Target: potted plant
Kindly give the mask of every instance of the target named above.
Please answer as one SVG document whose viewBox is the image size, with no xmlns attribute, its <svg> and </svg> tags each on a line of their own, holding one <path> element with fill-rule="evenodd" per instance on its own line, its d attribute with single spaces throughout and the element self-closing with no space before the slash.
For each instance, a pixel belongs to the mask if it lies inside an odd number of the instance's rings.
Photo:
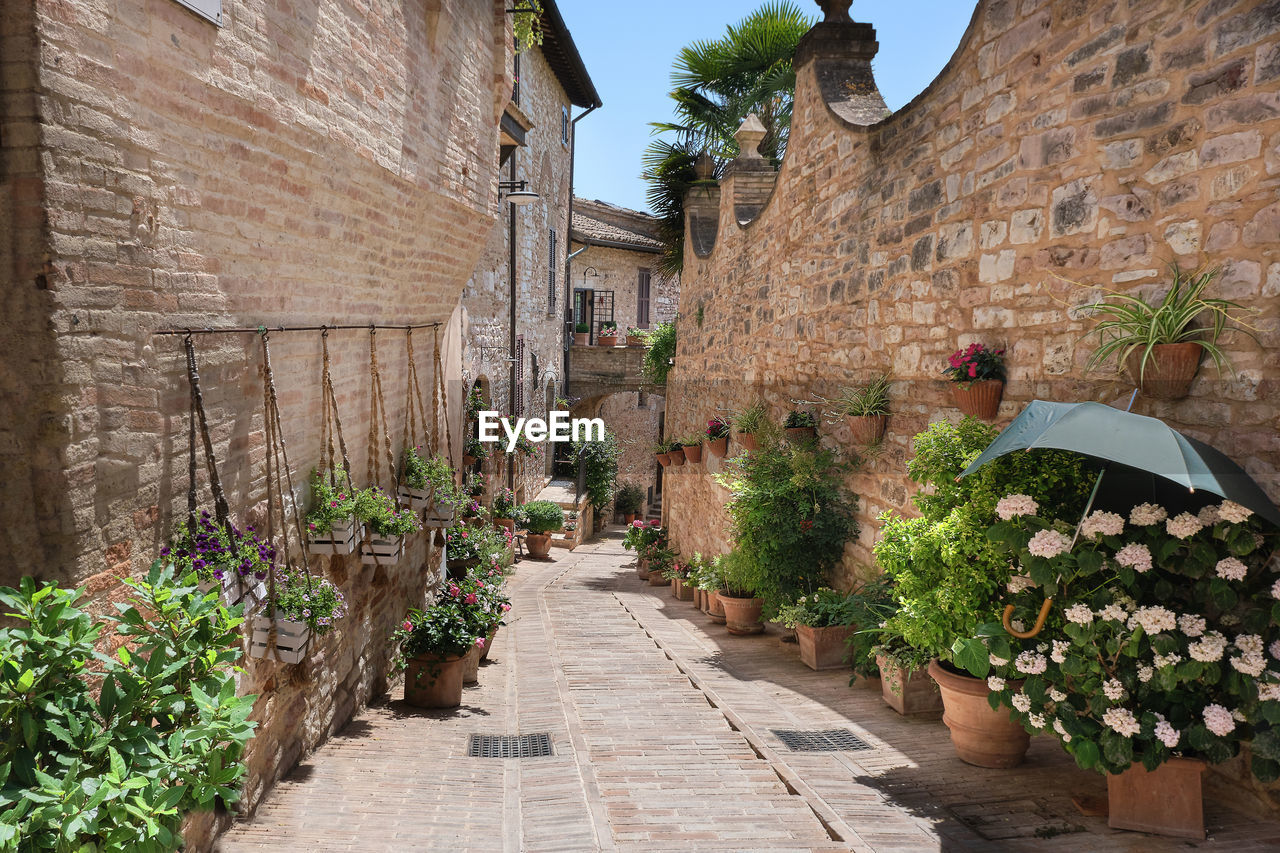
<svg viewBox="0 0 1280 853">
<path fill-rule="evenodd" d="M 629 525 L 635 521 L 644 502 L 645 494 L 639 485 L 632 483 L 626 483 L 619 488 L 614 500 L 615 511 L 623 515 L 625 523 Z"/>
<path fill-rule="evenodd" d="M 788 415 L 784 424 L 784 430 L 788 439 L 796 442 L 816 440 L 817 432 L 817 421 L 812 412 L 801 410 L 792 410 Z"/>
<path fill-rule="evenodd" d="M 304 660 L 312 636 L 323 636 L 335 627 L 335 622 L 347 614 L 345 598 L 337 587 L 326 579 L 299 572 L 280 569 L 276 571 L 274 586 L 274 598 L 268 602 L 267 613 L 254 617 L 250 653 L 254 658 L 264 658 L 272 644 L 270 638 L 273 627 L 275 632 L 274 647 L 276 657 L 284 663 L 297 664 Z"/>
<path fill-rule="evenodd" d="M 1227 761 L 1249 746 L 1249 764 L 1256 778 L 1266 783 L 1280 778 L 1280 679 L 1274 661 L 1280 654 L 1276 573 L 1266 566 L 1277 545 L 1277 532 L 1244 507 L 1229 501 L 1205 506 L 1195 514 L 1145 502 L 1125 512 L 1095 511 L 1077 526 L 1068 516 L 1021 493 L 1002 498 L 987 537 L 1024 571 L 1006 593 L 1010 625 L 1031 628 L 1026 638 L 1010 637 L 998 623 L 983 627 L 978 637 L 958 647 L 957 658 L 972 674 L 987 677 L 994 696 L 1031 733 L 1054 736 L 1081 767 L 1107 774 L 1111 827 L 1204 839 L 1200 778 L 1205 764 Z"/>
<path fill-rule="evenodd" d="M 942 371 L 953 382 L 952 395 L 954 403 L 963 414 L 987 420 L 996 418 L 1001 399 L 1006 375 L 1003 361 L 1004 349 L 989 349 L 983 344 L 975 342 L 963 350 L 958 350 L 948 358 L 949 367 Z"/>
<path fill-rule="evenodd" d="M 450 585 L 435 603 L 423 610 L 411 610 L 390 639 L 398 647 L 397 666 L 405 671 L 404 700 L 409 705 L 426 708 L 443 708 L 456 707 L 461 704 L 464 661 L 467 652 L 485 638 L 476 634 L 461 595 L 449 594 L 457 585 Z"/>
<path fill-rule="evenodd" d="M 637 326 L 629 326 L 626 331 L 625 343 L 629 347 L 641 348 L 646 346 L 647 329 L 644 329 Z"/>
<path fill-rule="evenodd" d="M 495 525 L 501 527 L 514 533 L 516 520 L 520 512 L 520 507 L 515 498 L 514 492 L 510 488 L 502 487 L 493 494 L 492 509 Z"/>
<path fill-rule="evenodd" d="M 838 418 L 844 418 L 850 429 L 853 442 L 858 445 L 875 445 L 881 440 L 886 430 L 889 416 L 889 399 L 890 379 L 887 374 L 883 374 L 862 385 L 843 389 L 834 402 L 834 410 L 831 415 L 831 422 L 836 423 Z"/>
<path fill-rule="evenodd" d="M 702 458 L 702 436 L 699 434 L 692 434 L 681 441 L 682 449 L 685 459 L 692 464 L 697 464 L 701 462 Z"/>
<path fill-rule="evenodd" d="M 617 324 L 613 321 L 602 321 L 599 334 L 597 338 L 597 345 L 601 347 L 614 347 L 617 343 Z"/>
<path fill-rule="evenodd" d="M 715 624 L 725 624 L 724 610 L 719 597 L 719 592 L 726 584 L 723 569 L 723 557 L 718 555 L 708 560 L 702 559 L 696 566 L 692 581 L 703 591 L 703 610 Z"/>
<path fill-rule="evenodd" d="M 929 662 L 927 654 L 922 654 L 901 642 L 900 638 L 889 636 L 872 648 L 880 678 L 882 700 L 902 716 L 936 718 L 943 713 L 943 702 L 938 683 L 927 674 Z"/>
<path fill-rule="evenodd" d="M 305 519 L 309 551 L 314 554 L 346 555 L 354 551 L 361 534 L 359 524 L 354 517 L 355 495 L 339 485 L 345 478 L 345 472 L 339 468 L 324 475 L 313 469 L 310 480 L 311 496 L 311 508 Z"/>
<path fill-rule="evenodd" d="M 668 442 L 668 455 L 670 459 L 670 464 L 675 467 L 679 467 L 684 465 L 686 461 L 683 443 L 680 439 L 670 439 Z"/>
<path fill-rule="evenodd" d="M 664 570 L 664 575 L 671 583 L 673 597 L 679 600 L 689 601 L 693 600 L 694 594 L 693 587 L 687 584 L 690 569 L 693 563 L 689 560 L 682 560 L 674 557 L 669 567 Z"/>
<path fill-rule="evenodd" d="M 811 669 L 818 670 L 848 668 L 845 662 L 846 646 L 856 627 L 854 622 L 856 602 L 854 597 L 822 586 L 812 594 L 801 596 L 793 603 L 780 608 L 777 619 L 784 627 L 795 629 L 802 662 Z"/>
<path fill-rule="evenodd" d="M 892 581 L 887 575 L 879 574 L 871 580 L 864 582 L 848 595 L 846 601 L 847 617 L 857 628 L 846 641 L 846 659 L 854 672 L 849 684 L 858 684 L 883 690 L 877 646 L 882 634 L 880 626 L 895 613 L 892 595 Z M 936 686 L 922 671 L 920 680 L 931 687 L 933 695 L 937 696 Z M 936 710 L 941 711 L 940 697 Z"/>
<path fill-rule="evenodd" d="M 523 508 L 523 525 L 527 531 L 526 543 L 531 557 L 544 558 L 549 557 L 551 533 L 560 529 L 564 522 L 564 513 L 560 506 L 550 501 L 536 500 L 525 504 Z"/>
<path fill-rule="evenodd" d="M 1003 456 L 961 480 L 958 475 L 996 437 L 997 429 L 967 416 L 959 424 L 937 421 L 914 439 L 915 456 L 908 464 L 908 476 L 921 487 L 913 503 L 922 516 L 911 519 L 890 513 L 883 514 L 879 540 L 872 547 L 877 561 L 892 580 L 896 613 L 884 622 L 882 642 L 892 648 L 907 648 L 911 662 L 934 659 L 929 672 L 940 684 L 953 744 L 961 760 L 978 766 L 1004 768 L 1020 763 L 1028 746 L 1024 731 L 1011 727 L 1008 712 L 992 711 L 985 682 L 969 676 L 954 661 L 956 644 L 976 636 L 979 627 L 991 621 L 1007 584 L 1015 574 L 1009 559 L 986 535 L 996 516 L 998 499 L 1011 491 L 1032 496 L 1041 504 L 1065 515 L 1082 510 L 1092 481 L 1079 455 L 1057 451 L 1035 450 Z"/>
<path fill-rule="evenodd" d="M 274 565 L 275 549 L 270 543 L 259 538 L 251 525 L 243 531 L 229 524 L 229 532 L 206 511 L 201 511 L 194 529 L 189 529 L 186 522 L 180 524 L 169 544 L 160 550 L 161 555 L 171 560 L 177 577 L 194 572 L 200 590 L 205 593 L 219 588 L 222 600 L 230 606 L 242 601 L 247 591 L 266 578 Z"/>
<path fill-rule="evenodd" d="M 356 516 L 366 527 L 366 538 L 361 547 L 363 564 L 389 566 L 397 563 L 402 555 L 404 536 L 422 528 L 415 514 L 410 510 L 399 508 L 395 500 L 379 488 L 375 486 L 357 493 L 354 510 Z"/>
<path fill-rule="evenodd" d="M 756 400 L 734 416 L 732 420 L 737 432 L 737 442 L 747 451 L 755 450 L 758 445 L 757 436 L 765 427 L 768 420 L 766 407 L 763 401 Z"/>
<path fill-rule="evenodd" d="M 709 420 L 705 431 L 707 448 L 713 457 L 722 458 L 727 454 L 730 433 L 730 423 L 728 419 L 717 416 Z"/>
<path fill-rule="evenodd" d="M 581 346 L 587 346 L 590 342 L 590 324 L 583 322 L 575 323 L 573 341 L 574 345 Z"/>
<path fill-rule="evenodd" d="M 723 609 L 726 627 L 731 635 L 748 635 L 762 633 L 765 627 L 761 619 L 764 602 L 757 596 L 752 578 L 753 572 L 744 563 L 741 553 L 735 550 L 724 557 L 722 564 L 723 587 L 718 591 L 719 600 Z"/>
<path fill-rule="evenodd" d="M 1246 311 L 1239 303 L 1223 299 L 1203 297 L 1205 290 L 1221 272 L 1220 267 L 1186 272 L 1175 262 L 1171 264 L 1172 284 L 1158 303 L 1137 295 L 1110 292 L 1106 298 L 1082 309 L 1105 318 L 1090 333 L 1099 335 L 1102 343 L 1088 361 L 1088 369 L 1093 369 L 1114 356 L 1118 366 L 1123 366 L 1144 395 L 1160 399 L 1178 399 L 1187 396 L 1203 356 L 1207 351 L 1220 373 L 1231 365 L 1217 342 L 1232 321 L 1233 330 L 1257 338 L 1232 311 Z"/>
<path fill-rule="evenodd" d="M 470 468 L 478 461 L 486 460 L 489 455 L 489 450 L 484 443 L 480 441 L 477 437 L 469 437 L 466 442 L 464 448 L 463 460 L 464 466 Z"/>
<path fill-rule="evenodd" d="M 429 504 L 431 496 L 431 481 L 428 458 L 423 455 L 421 446 L 406 448 L 403 454 L 397 496 L 402 504 L 416 510 L 421 510 Z"/>
<path fill-rule="evenodd" d="M 640 520 L 635 520 L 629 524 L 623 540 L 623 546 L 625 550 L 633 550 L 637 552 L 637 573 L 641 580 L 647 580 L 649 575 L 648 559 L 647 555 L 651 547 L 658 543 L 665 545 L 665 531 L 658 522 L 647 523 Z"/>
<path fill-rule="evenodd" d="M 660 541 L 646 547 L 645 556 L 649 565 L 648 583 L 652 586 L 667 586 L 671 584 L 672 580 L 671 570 L 676 561 L 678 554 L 671 547 L 664 533 Z"/>
<path fill-rule="evenodd" d="M 673 443 L 669 440 L 663 439 L 653 445 L 654 454 L 656 459 L 663 468 L 668 467 L 672 464 L 671 457 L 671 452 Z"/>
</svg>

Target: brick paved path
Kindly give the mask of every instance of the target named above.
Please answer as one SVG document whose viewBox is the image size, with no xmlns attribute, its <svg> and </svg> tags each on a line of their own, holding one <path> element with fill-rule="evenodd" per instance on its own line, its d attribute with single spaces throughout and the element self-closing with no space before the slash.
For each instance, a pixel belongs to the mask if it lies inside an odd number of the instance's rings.
<svg viewBox="0 0 1280 853">
<path fill-rule="evenodd" d="M 462 708 L 451 713 L 415 711 L 395 701 L 369 709 L 277 786 L 251 823 L 238 824 L 219 847 L 227 853 L 261 850 L 367 851 L 818 850 L 930 851 L 934 850 L 1155 851 L 1187 847 L 1184 843 L 1109 830 L 1102 818 L 1082 818 L 1069 801 L 1073 794 L 1106 795 L 1103 777 L 1079 771 L 1053 742 L 1035 738 L 1026 765 L 1014 771 L 984 771 L 958 762 L 940 722 L 904 720 L 886 707 L 874 691 L 848 687 L 843 673 L 811 673 L 777 634 L 734 638 L 666 589 L 641 585 L 617 539 L 608 539 L 545 563 L 524 561 L 511 579 L 513 617 L 500 634 L 478 687 L 466 689 Z M 1280 850 L 1280 824 L 1255 821 L 1211 798 L 1205 805 L 1212 838 L 1197 849 L 1244 851 Z M 467 758 L 467 737 L 471 733 L 550 733 L 555 756 L 510 761 Z M 874 748 L 863 752 L 789 753 L 771 730 L 778 728 L 813 729 L 848 728 Z"/>
</svg>

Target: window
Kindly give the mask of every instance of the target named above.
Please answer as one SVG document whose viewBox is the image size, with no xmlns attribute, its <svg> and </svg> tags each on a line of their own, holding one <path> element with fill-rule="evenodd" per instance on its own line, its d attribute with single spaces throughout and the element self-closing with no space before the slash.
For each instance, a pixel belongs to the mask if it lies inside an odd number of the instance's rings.
<svg viewBox="0 0 1280 853">
<path fill-rule="evenodd" d="M 570 133 L 571 125 L 569 108 L 566 106 L 562 106 L 562 143 L 568 146 L 570 139 Z"/>
<path fill-rule="evenodd" d="M 547 316 L 555 316 L 555 311 L 557 299 L 556 288 L 556 271 L 558 259 L 557 248 L 558 237 L 554 229 L 549 231 L 549 258 L 548 281 L 548 293 Z"/>
<path fill-rule="evenodd" d="M 637 327 L 648 328 L 650 320 L 650 298 L 651 272 L 647 269 L 641 269 L 638 273 L 637 302 Z"/>
<path fill-rule="evenodd" d="M 514 79 L 511 99 L 514 104 L 519 105 L 520 101 L 520 53 L 518 52 L 519 46 L 517 41 L 516 47 L 518 51 L 514 54 L 513 71 L 513 75 Z"/>
</svg>

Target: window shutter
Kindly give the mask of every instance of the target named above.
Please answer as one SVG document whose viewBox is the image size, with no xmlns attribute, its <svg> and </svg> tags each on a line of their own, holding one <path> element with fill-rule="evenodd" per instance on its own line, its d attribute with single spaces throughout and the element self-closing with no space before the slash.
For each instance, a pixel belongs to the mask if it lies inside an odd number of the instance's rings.
<svg viewBox="0 0 1280 853">
<path fill-rule="evenodd" d="M 648 327 L 650 320 L 650 296 L 651 274 L 649 269 L 640 269 L 638 275 L 637 300 L 637 325 L 642 328 Z"/>
<path fill-rule="evenodd" d="M 549 259 L 547 316 L 554 316 L 557 299 L 556 289 L 557 247 L 557 233 L 553 229 L 549 233 Z"/>
</svg>

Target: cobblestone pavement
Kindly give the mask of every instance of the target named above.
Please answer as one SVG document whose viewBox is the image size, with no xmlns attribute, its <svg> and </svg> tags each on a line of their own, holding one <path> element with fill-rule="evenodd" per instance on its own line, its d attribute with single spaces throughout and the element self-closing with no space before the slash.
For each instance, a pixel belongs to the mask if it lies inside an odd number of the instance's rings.
<svg viewBox="0 0 1280 853">
<path fill-rule="evenodd" d="M 1211 839 L 1199 845 L 1108 829 L 1104 818 L 1082 817 L 1070 801 L 1073 795 L 1106 796 L 1103 777 L 1078 770 L 1052 740 L 1034 738 L 1027 762 L 1015 771 L 984 771 L 956 760 L 942 723 L 900 718 L 871 690 L 849 687 L 843 672 L 810 672 L 775 631 L 754 637 L 732 637 L 666 588 L 642 586 L 618 538 L 608 538 L 545 562 L 523 561 L 510 579 L 514 616 L 499 634 L 478 686 L 467 688 L 460 710 L 422 713 L 395 700 L 368 709 L 277 786 L 251 822 L 238 824 L 218 848 L 226 853 L 272 849 L 331 851 L 852 850 L 857 851 L 1026 850 L 1047 851 L 1280 850 L 1280 824 L 1257 820 L 1210 797 L 1205 804 Z M 469 734 L 549 733 L 555 755 L 515 760 L 467 758 Z M 872 746 L 863 752 L 789 753 L 774 729 L 848 729 Z"/>
</svg>

